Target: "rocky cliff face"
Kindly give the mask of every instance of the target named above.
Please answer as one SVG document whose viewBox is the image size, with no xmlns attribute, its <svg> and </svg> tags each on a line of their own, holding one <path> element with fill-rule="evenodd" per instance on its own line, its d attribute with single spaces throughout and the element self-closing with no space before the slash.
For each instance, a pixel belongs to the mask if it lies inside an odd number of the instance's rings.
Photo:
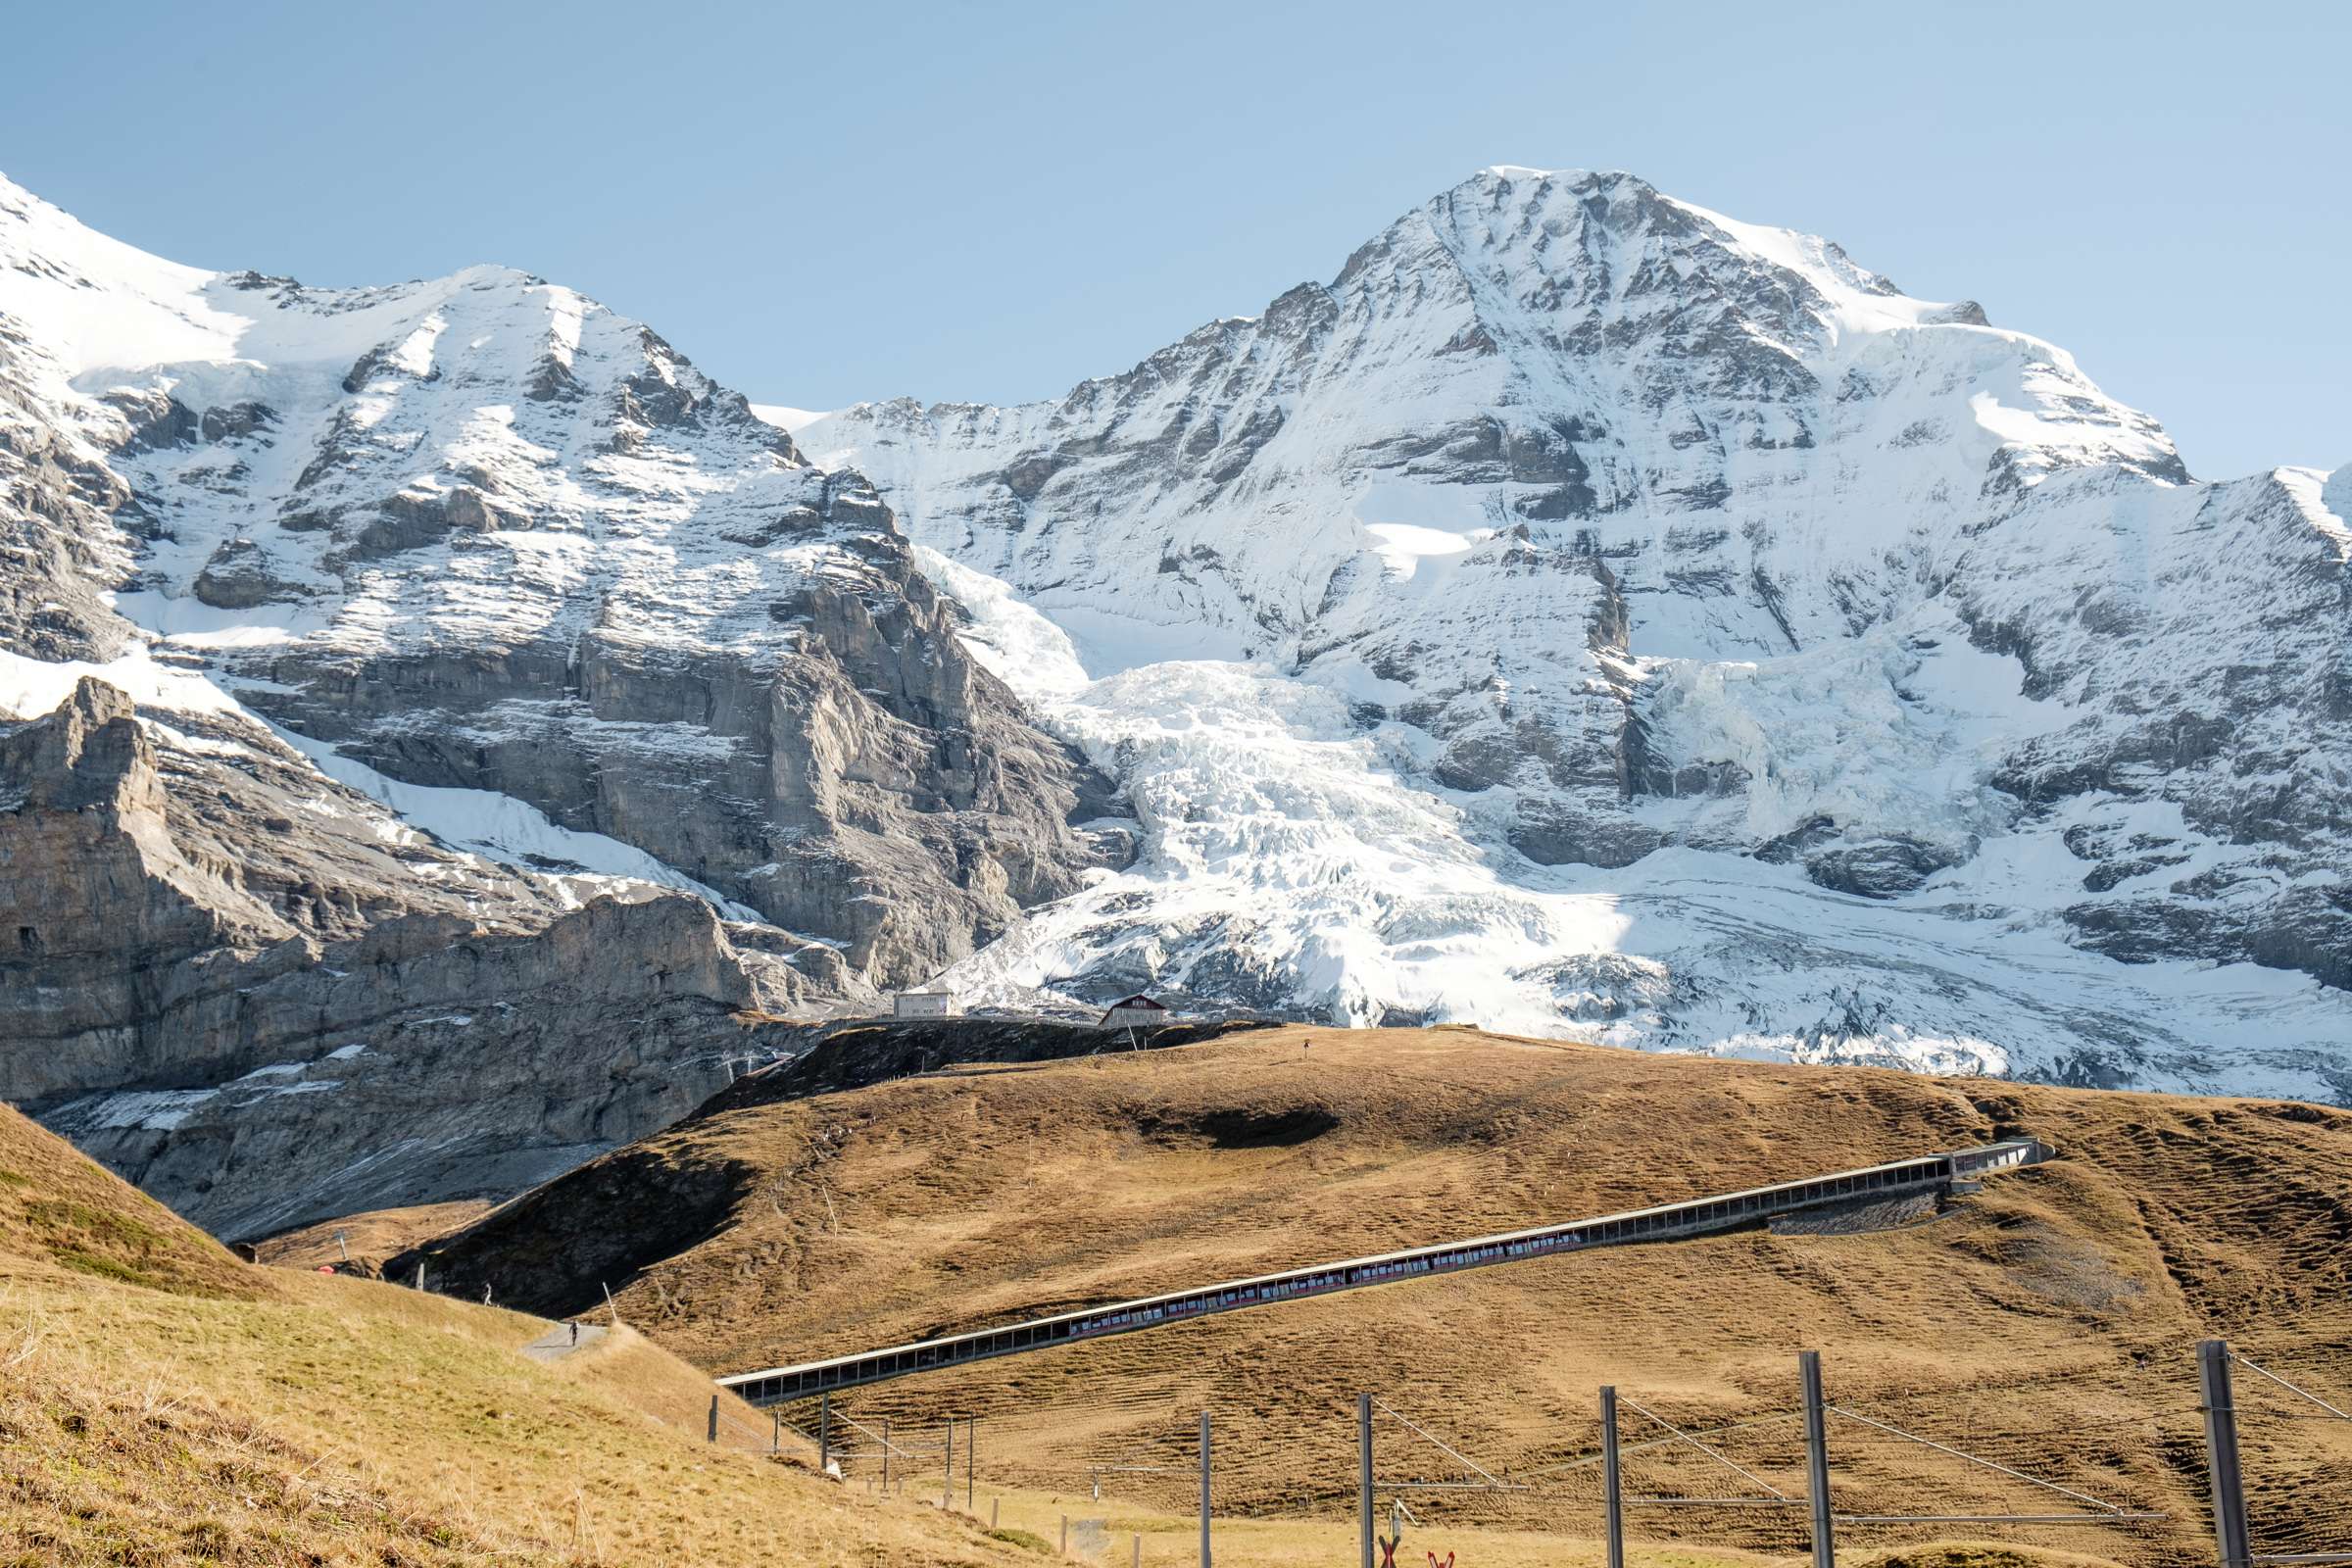
<svg viewBox="0 0 2352 1568">
<path fill-rule="evenodd" d="M 282 278 L 180 269 L 96 236 L 15 187 L 0 187 L 0 312 L 17 331 L 16 389 L 29 453 L 10 486 L 27 608 L 10 645 L 36 658 L 112 653 L 133 628 L 209 662 L 251 709 L 404 784 L 482 790 L 535 807 L 563 828 L 613 838 L 774 922 L 845 942 L 855 968 L 879 984 L 918 981 L 1008 927 L 1022 906 L 1074 891 L 1080 871 L 1114 852 L 1068 826 L 1102 814 L 1100 781 L 1034 728 L 1003 683 L 969 659 L 884 506 L 855 474 L 826 474 L 650 330 L 555 284 L 495 267 L 390 288 L 319 292 Z M 88 601 L 111 588 L 114 614 Z"/>
<path fill-rule="evenodd" d="M 1053 402 L 1023 406 L 863 404 L 799 428 L 802 450 L 869 474 L 974 611 L 1000 667 L 1127 787 L 1148 825 L 1144 859 L 979 958 L 959 978 L 1008 995 L 1160 983 L 1349 1019 L 1459 1018 L 1652 1045 L 2014 1071 L 2086 1082 L 2350 1094 L 2352 875 L 2352 595 L 2344 478 L 2289 469 L 2225 484 L 2192 482 L 2157 422 L 2105 397 L 2064 352 L 1960 305 L 1915 301 L 1825 241 L 1705 213 L 1623 174 L 1489 170 L 1398 220 L 1337 272 Z"/>
<path fill-rule="evenodd" d="M 728 1080 L 733 1062 L 758 1049 L 739 1017 L 809 1007 L 855 989 L 833 948 L 799 942 L 782 954 L 737 949 L 703 899 L 637 886 L 624 898 L 563 879 L 512 872 L 435 845 L 235 713 L 176 714 L 188 729 L 141 717 L 123 691 L 84 676 L 55 712 L 0 732 L 0 906 L 9 913 L 0 979 L 10 1037 L 0 1055 L 0 1097 L 32 1110 L 202 1223 L 230 1236 L 385 1202 L 509 1192 L 670 1120 Z"/>
<path fill-rule="evenodd" d="M 500 268 L 383 289 L 314 291 L 283 278 L 184 269 L 114 243 L 0 180 L 0 722 L 11 718 L 0 839 L 9 946 L 0 968 L 0 1095 L 21 1099 L 202 1221 L 246 1230 L 352 1200 L 503 1191 L 699 1102 L 742 1046 L 737 1010 L 820 1011 L 933 975 L 1122 853 L 1109 790 L 968 652 L 887 509 L 855 474 L 822 472 L 654 333 L 560 287 Z"/>
</svg>

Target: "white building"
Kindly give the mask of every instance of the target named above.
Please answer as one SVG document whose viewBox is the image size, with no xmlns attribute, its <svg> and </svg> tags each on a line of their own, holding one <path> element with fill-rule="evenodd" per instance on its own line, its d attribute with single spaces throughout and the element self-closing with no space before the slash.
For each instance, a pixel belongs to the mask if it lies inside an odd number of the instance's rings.
<svg viewBox="0 0 2352 1568">
<path fill-rule="evenodd" d="M 1110 1029 L 1137 1027 L 1154 1027 L 1170 1021 L 1172 1014 L 1166 1006 L 1148 995 L 1139 993 L 1114 1002 L 1101 1018 L 1100 1027 Z"/>
<path fill-rule="evenodd" d="M 928 1019 L 954 1017 L 958 1011 L 954 994 L 946 991 L 910 991 L 894 994 L 892 1017 L 899 1019 Z"/>
</svg>

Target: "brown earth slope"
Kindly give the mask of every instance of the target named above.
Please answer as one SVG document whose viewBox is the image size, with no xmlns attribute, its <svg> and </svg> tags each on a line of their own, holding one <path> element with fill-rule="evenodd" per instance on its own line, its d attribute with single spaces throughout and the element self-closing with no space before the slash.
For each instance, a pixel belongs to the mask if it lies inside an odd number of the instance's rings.
<svg viewBox="0 0 2352 1568">
<path fill-rule="evenodd" d="M 624 1327 L 548 1364 L 518 1353 L 551 1326 L 537 1319 L 367 1281 L 250 1266 L 5 1105 L 0 1108 L 0 1563 L 12 1568 L 95 1564 L 368 1565 L 698 1565 L 722 1562 L 1009 1563 L 1025 1555 L 936 1510 L 881 1500 L 767 1456 L 768 1420 L 728 1399 L 724 1443 L 707 1444 L 708 1379 Z"/>
<path fill-rule="evenodd" d="M 834 1409 L 873 1426 L 977 1413 L 990 1474 L 1038 1487 L 1085 1487 L 1091 1466 L 1146 1458 L 1127 1484 L 1176 1492 L 1197 1410 L 1218 1411 L 1222 1506 L 1336 1516 L 1352 1494 L 1354 1394 L 1368 1388 L 1490 1467 L 1524 1474 L 1573 1463 L 1592 1446 L 1594 1387 L 1607 1381 L 1678 1426 L 1780 1415 L 1793 1404 L 1795 1349 L 1825 1350 L 1833 1398 L 1864 1415 L 2164 1520 L 1987 1528 L 1992 1535 L 2137 1562 L 2192 1561 L 2206 1523 L 2191 1350 L 2199 1337 L 2223 1334 L 2290 1376 L 2352 1393 L 2352 1114 L 2300 1105 L 2052 1090 L 1998 1082 L 1644 1055 L 1457 1030 L 1340 1032 L 1286 1027 L 1160 1052 L 955 1070 L 764 1102 L 753 1084 L 690 1121 L 597 1162 L 439 1247 L 438 1268 L 573 1309 L 601 1298 L 601 1283 L 568 1269 L 578 1238 L 692 1212 L 674 1255 L 612 1283 L 623 1314 L 701 1366 L 750 1370 L 1262 1270 L 1664 1201 L 2033 1132 L 2062 1149 L 2059 1162 L 1996 1179 L 1925 1224 L 1869 1235 L 1744 1235 L 1530 1262 L 1210 1319 L 844 1394 Z M 1838 1433 L 1840 1509 L 1872 1513 L 2070 1512 L 2089 1506 L 1842 1418 Z M 2352 1428 L 2280 1419 L 2248 1393 L 2250 1461 L 2266 1549 L 2322 1549 L 2352 1530 Z M 1425 1516 L 1590 1535 L 1591 1471 L 1571 1468 L 1530 1493 L 1416 1493 Z M 1640 1511 L 1636 1533 L 1788 1550 L 1802 1538 L 1788 1509 Z M 1686 1449 L 1643 1452 L 1631 1487 L 1685 1496 L 1757 1495 L 1756 1485 Z M 1782 1421 L 1714 1445 L 1782 1491 L 1801 1490 L 1791 1427 Z M 1461 1469 L 1384 1413 L 1396 1464 L 1432 1477 Z M 1855 1527 L 1856 1541 L 1891 1544 L 1951 1527 Z M 856 1465 L 871 1461 L 872 1441 L 847 1427 Z"/>
</svg>

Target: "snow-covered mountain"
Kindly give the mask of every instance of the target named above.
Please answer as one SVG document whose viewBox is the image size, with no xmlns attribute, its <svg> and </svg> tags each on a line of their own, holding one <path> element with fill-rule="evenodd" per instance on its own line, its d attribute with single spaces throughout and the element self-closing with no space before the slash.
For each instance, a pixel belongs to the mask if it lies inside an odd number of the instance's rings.
<svg viewBox="0 0 2352 1568">
<path fill-rule="evenodd" d="M 772 921 L 846 942 L 879 980 L 919 979 L 1016 917 L 1019 904 L 1069 891 L 1095 851 L 1064 826 L 1079 771 L 968 659 L 888 514 L 861 479 L 826 474 L 652 332 L 564 288 L 504 268 L 381 289 L 309 290 L 288 279 L 178 268 L 104 238 L 15 187 L 0 186 L 0 317 L 10 327 L 12 391 L 50 445 L 18 483 L 87 472 L 85 513 L 31 498 L 15 529 L 34 542 L 0 629 L 28 655 L 105 657 L 141 641 L 213 663 L 250 708 L 404 784 L 477 789 L 528 803 L 561 827 L 633 846 L 611 868 L 664 867 Z"/>
<path fill-rule="evenodd" d="M 1721 218 L 1621 174 L 1490 169 L 1403 217 L 1338 271 L 1053 402 L 1008 408 L 884 402 L 794 423 L 802 451 L 872 477 L 974 618 L 994 667 L 1127 788 L 1146 827 L 1139 862 L 1042 912 L 956 972 L 960 985 L 1004 997 L 1143 983 L 1347 1019 L 1454 1019 L 1656 1046 L 2018 1072 L 2086 1081 L 2352 1097 L 2352 469 L 2194 483 L 2157 423 L 2108 398 L 2055 346 L 1988 323 L 1977 305 L 1914 301 L 1823 240 Z"/>
<path fill-rule="evenodd" d="M 888 512 L 860 478 L 825 472 L 653 333 L 562 287 L 496 267 L 387 288 L 337 290 L 172 265 L 115 242 L 0 181 L 0 1097 L 18 1099 L 211 1223 L 238 1227 L 300 1214 L 257 1205 L 257 1184 L 394 1201 L 528 1180 L 673 1116 L 719 1084 L 759 1015 L 858 1003 L 967 955 L 1128 845 L 1108 816 L 1107 788 L 973 659 Z M 335 1087 L 310 1120 L 340 1132 L 291 1155 L 284 1083 Z"/>
<path fill-rule="evenodd" d="M 945 974 L 971 1002 L 1087 1002 L 1148 983 L 1199 1003 L 1349 1021 L 1444 1019 L 1629 1044 L 2352 1101 L 2352 470 L 2192 482 L 2159 425 L 2103 396 L 2063 352 L 1957 306 L 1912 301 L 1825 242 L 1704 213 L 1624 175 L 1490 170 L 1410 213 L 1316 283 L 1045 405 L 755 409 L 647 330 L 560 286 L 503 269 L 355 291 L 178 267 L 118 244 L 0 181 L 0 1083 L 166 1196 L 224 1226 L 300 1217 L 261 1201 L 274 1163 L 318 1204 L 483 1191 L 635 1132 L 724 1064 L 760 1016 L 869 1004 L 875 989 Z M 429 1128 L 372 1165 L 388 1127 Z"/>
</svg>

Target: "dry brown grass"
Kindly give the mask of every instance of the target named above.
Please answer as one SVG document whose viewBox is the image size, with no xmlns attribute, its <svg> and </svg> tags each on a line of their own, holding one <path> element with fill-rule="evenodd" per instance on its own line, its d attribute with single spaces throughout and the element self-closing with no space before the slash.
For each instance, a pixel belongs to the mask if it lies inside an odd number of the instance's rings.
<svg viewBox="0 0 2352 1568">
<path fill-rule="evenodd" d="M 1567 1462 L 1591 1448 L 1595 1385 L 1610 1381 L 1682 1425 L 1787 1411 L 1800 1346 L 1826 1351 L 1833 1397 L 2088 1492 L 2173 1516 L 2149 1527 L 1995 1530 L 2012 1543 L 2131 1562 L 2190 1561 L 2205 1526 L 2189 1347 L 2215 1333 L 2352 1384 L 2352 1116 L 2306 1106 L 2050 1090 L 1989 1082 L 1643 1055 L 1450 1029 L 1350 1033 L 1289 1029 L 1156 1053 L 936 1074 L 691 1121 L 633 1150 L 638 1166 L 756 1173 L 717 1234 L 628 1285 L 620 1311 L 701 1366 L 742 1371 L 1251 1272 L 1713 1192 L 2033 1132 L 2061 1146 L 2063 1161 L 1994 1183 L 1929 1225 L 1876 1236 L 1740 1236 L 1532 1262 L 1221 1317 L 859 1391 L 836 1402 L 847 1414 L 934 1430 L 944 1414 L 982 1414 L 984 1475 L 1023 1491 L 1067 1494 L 1105 1457 L 1181 1458 L 1198 1408 L 1219 1412 L 1221 1495 L 1237 1512 L 1333 1517 L 1352 1494 L 1352 1396 L 1367 1387 L 1515 1472 Z M 1889 1512 L 2046 1511 L 2062 1502 L 1854 1425 L 1839 1426 L 1840 1506 Z M 2352 1516 L 2352 1453 L 2335 1428 L 2267 1427 L 2257 1502 L 2276 1549 L 2308 1548 L 2316 1487 L 2339 1486 Z M 1526 1498 L 1428 1493 L 1426 1512 L 1453 1524 L 1589 1536 L 1595 1526 L 1590 1487 Z M 1642 1534 L 1787 1552 L 1803 1539 L 1789 1513 L 1642 1513 Z M 1639 1485 L 1707 1494 L 1737 1477 L 1645 1455 Z M 1786 1426 L 1742 1439 L 1751 1468 L 1790 1484 L 1796 1453 Z M 1899 1551 L 1905 1532 L 1856 1530 L 1856 1550 Z M 1179 1502 L 1182 1479 L 1132 1482 L 1147 1501 Z M 1446 1468 L 1396 1431 L 1397 1464 Z M 477 1256 L 503 1245 L 495 1222 L 473 1243 Z"/>
<path fill-rule="evenodd" d="M 259 1261 L 275 1266 L 310 1269 L 348 1260 L 373 1271 L 383 1262 L 425 1239 L 470 1225 L 496 1206 L 487 1200 L 472 1199 L 358 1213 L 279 1233 L 255 1244 Z M 338 1231 L 346 1237 L 342 1244 L 336 1241 Z"/>
<path fill-rule="evenodd" d="M 0 1106 L 0 1259 L 72 1272 L 87 1277 L 199 1296 L 265 1298 L 276 1291 L 271 1279 L 244 1266 L 211 1238 L 187 1225 L 161 1203 L 136 1191 L 5 1106 Z"/>
<path fill-rule="evenodd" d="M 372 1282 L 249 1267 L 5 1107 L 0 1107 L 0 1165 L 17 1178 L 0 1197 L 0 1564 L 409 1564 L 1007 1563 L 1025 1555 L 934 1509 L 879 1500 L 746 1447 L 765 1445 L 766 1418 L 727 1400 L 730 1446 L 703 1443 L 710 1386 L 701 1374 L 625 1331 L 550 1366 L 517 1354 L 545 1322 Z"/>
</svg>

